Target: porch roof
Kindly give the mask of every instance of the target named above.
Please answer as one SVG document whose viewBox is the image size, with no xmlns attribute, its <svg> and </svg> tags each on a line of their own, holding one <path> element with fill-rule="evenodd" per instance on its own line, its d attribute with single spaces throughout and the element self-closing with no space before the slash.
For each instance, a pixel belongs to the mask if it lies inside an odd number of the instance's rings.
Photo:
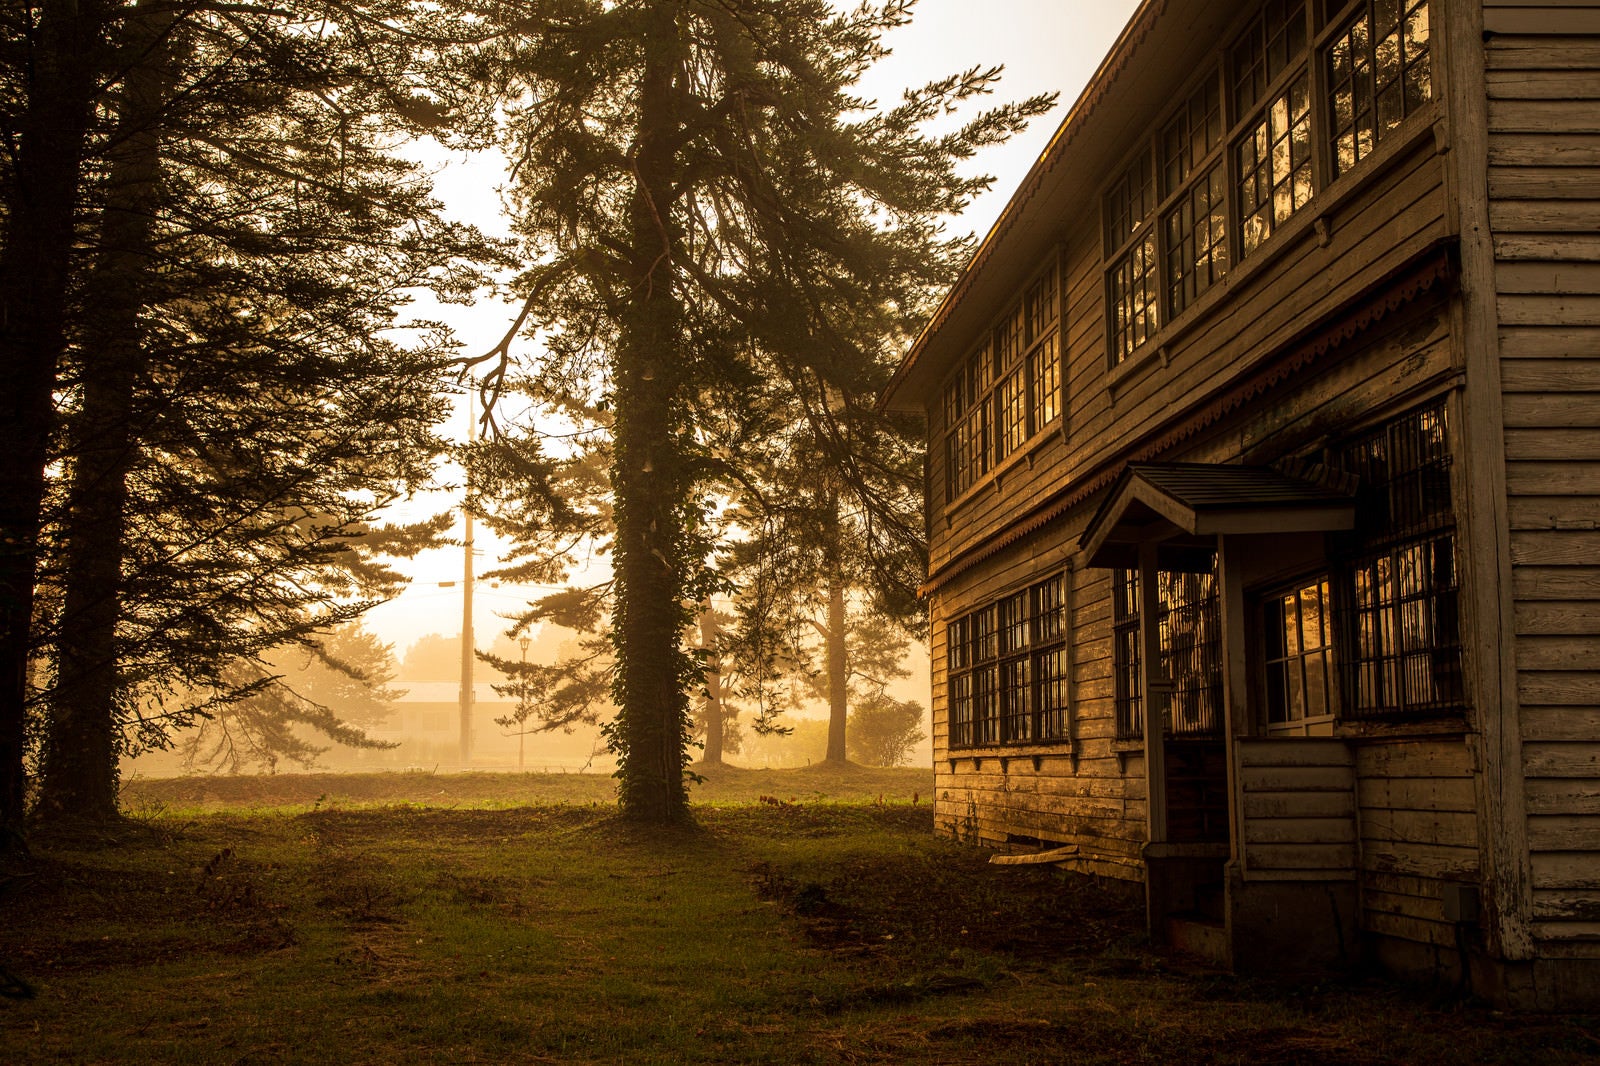
<svg viewBox="0 0 1600 1066">
<path fill-rule="evenodd" d="M 1088 557 L 1089 567 L 1135 567 L 1140 543 L 1156 540 L 1161 567 L 1182 571 L 1194 568 L 1214 549 L 1216 534 L 1268 534 L 1350 530 L 1354 521 L 1354 482 L 1347 476 L 1312 467 L 1301 477 L 1269 467 L 1196 463 L 1153 463 L 1127 465 L 1079 540 Z"/>
</svg>

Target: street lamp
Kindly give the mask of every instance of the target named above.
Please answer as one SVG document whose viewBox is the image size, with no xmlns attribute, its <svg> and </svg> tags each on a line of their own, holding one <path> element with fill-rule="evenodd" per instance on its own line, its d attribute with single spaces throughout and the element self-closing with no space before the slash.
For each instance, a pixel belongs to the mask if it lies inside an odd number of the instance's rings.
<svg viewBox="0 0 1600 1066">
<path fill-rule="evenodd" d="M 521 650 L 521 664 L 518 689 L 519 697 L 517 714 L 519 729 L 518 773 L 524 772 L 524 750 L 526 731 L 526 722 L 530 713 L 528 676 L 526 668 L 528 650 L 531 643 L 531 637 L 525 633 L 517 639 Z"/>
</svg>

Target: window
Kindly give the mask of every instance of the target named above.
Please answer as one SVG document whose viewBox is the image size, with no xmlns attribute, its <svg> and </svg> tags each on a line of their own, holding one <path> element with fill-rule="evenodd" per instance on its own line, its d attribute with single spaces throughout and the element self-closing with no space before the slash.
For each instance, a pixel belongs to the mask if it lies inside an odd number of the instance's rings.
<svg viewBox="0 0 1600 1066">
<path fill-rule="evenodd" d="M 1108 362 L 1122 365 L 1224 277 L 1230 266 L 1247 259 L 1308 204 L 1316 192 L 1318 143 L 1329 154 L 1325 173 L 1336 177 L 1370 154 L 1378 143 L 1431 100 L 1429 0 L 1361 0 L 1323 18 L 1324 3 L 1308 6 L 1304 0 L 1265 0 L 1212 67 L 1136 149 L 1102 196 Z M 1313 21 L 1323 36 L 1316 50 L 1327 97 L 1314 97 Z"/>
<path fill-rule="evenodd" d="M 954 500 L 1058 417 L 1061 407 L 1061 372 L 1057 323 L 1059 308 L 1057 268 L 1053 262 L 1028 285 L 1022 295 L 945 385 L 945 422 L 946 500 Z"/>
<path fill-rule="evenodd" d="M 1276 94 L 1252 121 L 1244 138 L 1236 146 L 1235 153 L 1241 227 L 1241 253 L 1247 257 L 1277 230 L 1279 226 L 1310 201 L 1313 187 L 1312 176 L 1309 78 L 1303 73 L 1282 92 Z"/>
<path fill-rule="evenodd" d="M 1119 569 L 1113 571 L 1112 588 L 1113 614 L 1113 661 L 1116 732 L 1118 739 L 1131 739 L 1143 736 L 1143 712 L 1139 618 L 1138 571 Z"/>
<path fill-rule="evenodd" d="M 1165 311 L 1170 320 L 1221 278 L 1228 265 L 1226 173 L 1219 152 L 1224 133 L 1220 83 L 1214 72 L 1193 92 L 1163 130 L 1159 143 L 1163 161 L 1163 196 L 1174 201 L 1163 217 L 1166 257 L 1167 299 Z"/>
<path fill-rule="evenodd" d="M 946 387 L 946 474 L 948 498 L 953 499 L 988 471 L 990 430 L 989 422 L 993 361 L 987 342 L 966 361 Z"/>
<path fill-rule="evenodd" d="M 952 749 L 1068 740 L 1066 625 L 1063 575 L 1057 575 L 962 616 L 948 625 L 949 743 Z"/>
<path fill-rule="evenodd" d="M 1171 687 L 1163 721 L 1170 737 L 1206 737 L 1220 734 L 1222 709 L 1219 607 L 1214 566 L 1207 572 L 1157 572 L 1161 675 Z M 1113 571 L 1113 668 L 1117 739 L 1140 739 L 1143 734 L 1143 702 L 1140 682 L 1139 579 L 1137 571 L 1121 569 Z"/>
<path fill-rule="evenodd" d="M 1155 208 L 1154 178 L 1149 150 L 1141 152 L 1105 196 L 1105 242 L 1109 264 L 1107 288 L 1108 314 L 1111 325 L 1111 355 L 1113 364 L 1122 362 L 1154 335 L 1158 323 L 1156 298 L 1157 276 L 1157 250 L 1155 228 L 1150 224 Z"/>
<path fill-rule="evenodd" d="M 1331 668 L 1332 620 L 1330 616 L 1331 588 L 1326 576 L 1298 584 L 1266 599 L 1264 607 L 1266 717 L 1268 733 L 1290 735 L 1332 735 L 1332 722 L 1338 711 L 1337 689 Z"/>
<path fill-rule="evenodd" d="M 1409 412 L 1348 445 L 1341 454 L 1342 464 L 1362 480 L 1357 499 L 1357 524 L 1345 562 L 1343 600 L 1339 607 L 1347 718 L 1406 717 L 1459 712 L 1465 708 L 1455 556 L 1455 535 L 1449 476 L 1451 461 L 1444 404 L 1441 400 Z"/>
<path fill-rule="evenodd" d="M 1430 34 L 1428 0 L 1363 0 L 1350 20 L 1338 30 L 1328 50 L 1325 63 L 1329 97 L 1329 122 L 1333 172 L 1341 175 L 1371 153 L 1378 142 L 1431 99 Z"/>
</svg>

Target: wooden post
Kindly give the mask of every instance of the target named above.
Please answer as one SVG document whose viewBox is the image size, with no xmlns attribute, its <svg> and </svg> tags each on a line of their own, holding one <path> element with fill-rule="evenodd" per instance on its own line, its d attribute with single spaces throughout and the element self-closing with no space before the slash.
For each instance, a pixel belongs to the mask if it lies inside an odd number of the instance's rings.
<svg viewBox="0 0 1600 1066">
<path fill-rule="evenodd" d="M 1141 543 L 1139 549 L 1139 615 L 1141 688 L 1143 695 L 1144 754 L 1147 782 L 1147 809 L 1148 843 L 1163 843 L 1167 838 L 1166 783 L 1164 762 L 1164 718 L 1170 683 L 1161 669 L 1161 654 L 1159 634 L 1159 599 L 1157 582 L 1156 541 L 1148 540 Z"/>
<path fill-rule="evenodd" d="M 1248 699 L 1247 647 L 1248 629 L 1245 616 L 1243 550 L 1245 546 L 1239 537 L 1218 534 L 1217 566 L 1223 682 L 1223 730 L 1230 852 L 1230 860 L 1243 863 L 1241 795 L 1236 763 L 1236 738 L 1251 733 Z"/>
</svg>

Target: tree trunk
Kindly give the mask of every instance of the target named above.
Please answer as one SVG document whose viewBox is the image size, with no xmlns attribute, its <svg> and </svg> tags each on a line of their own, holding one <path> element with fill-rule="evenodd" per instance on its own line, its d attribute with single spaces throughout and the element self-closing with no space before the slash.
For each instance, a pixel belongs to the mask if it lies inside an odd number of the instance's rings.
<svg viewBox="0 0 1600 1066">
<path fill-rule="evenodd" d="M 109 820 L 117 815 L 119 742 L 117 632 L 120 617 L 129 471 L 137 445 L 133 428 L 136 389 L 145 360 L 139 319 L 149 291 L 150 249 L 162 162 L 158 116 L 173 83 L 171 42 L 172 13 L 150 16 L 147 2 L 130 22 L 128 44 L 137 64 L 129 70 L 119 109 L 97 257 L 86 283 L 85 303 L 88 313 L 83 347 L 87 361 L 68 492 L 65 595 L 57 643 L 58 675 L 43 752 L 39 813 L 43 817 Z"/>
<path fill-rule="evenodd" d="M 688 669 L 682 641 L 691 616 L 686 606 L 684 500 L 687 490 L 683 434 L 681 311 L 673 280 L 678 244 L 671 214 L 678 116 L 676 76 L 681 60 L 674 3 L 653 6 L 654 24 L 644 40 L 645 60 L 639 91 L 639 132 L 634 159 L 635 184 L 629 213 L 634 267 L 615 360 L 615 429 L 614 452 L 616 609 L 613 622 L 617 652 L 617 740 L 621 758 L 620 803 L 626 816 L 650 822 L 673 821 L 687 812 L 684 767 Z"/>
<path fill-rule="evenodd" d="M 846 762 L 846 726 L 848 711 L 848 663 L 846 647 L 847 614 L 844 579 L 837 567 L 831 567 L 828 580 L 827 649 L 830 712 L 826 761 L 833 763 Z"/>
<path fill-rule="evenodd" d="M 25 107 L 20 117 L 15 159 L 4 195 L 4 235 L 0 252 L 0 366 L 6 367 L 8 386 L 0 391 L 0 851 L 20 843 L 26 793 L 27 685 L 45 472 L 54 414 L 53 393 L 65 339 L 66 298 L 87 134 L 97 87 L 102 9 L 100 0 L 46 0 L 38 9 Z"/>
<path fill-rule="evenodd" d="M 702 609 L 699 621 L 701 645 L 706 654 L 706 666 L 704 674 L 706 692 L 705 715 L 705 741 L 703 762 L 715 766 L 723 764 L 724 744 L 724 711 L 721 680 L 721 661 L 716 649 L 719 629 L 714 609 L 708 601 Z"/>
</svg>

